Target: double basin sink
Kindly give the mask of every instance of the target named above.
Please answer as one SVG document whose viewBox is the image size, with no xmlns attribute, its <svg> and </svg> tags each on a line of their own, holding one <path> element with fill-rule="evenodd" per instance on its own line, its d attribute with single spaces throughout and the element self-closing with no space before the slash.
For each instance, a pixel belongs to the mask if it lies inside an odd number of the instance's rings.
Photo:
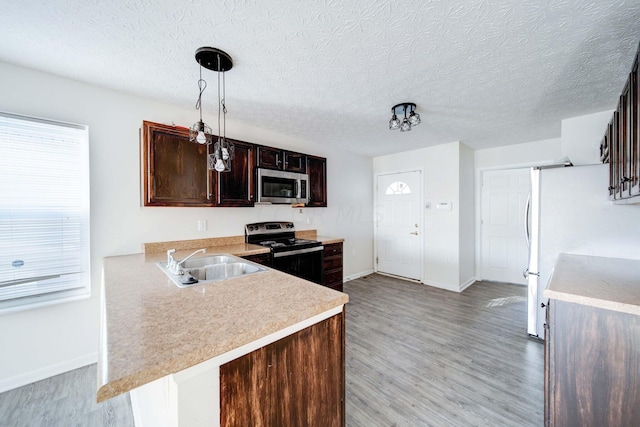
<svg viewBox="0 0 640 427">
<path fill-rule="evenodd" d="M 267 268 L 260 265 L 229 254 L 219 254 L 188 259 L 181 264 L 181 269 L 184 274 L 176 274 L 171 270 L 167 268 L 167 262 L 161 262 L 157 263 L 161 270 L 179 287 L 186 287 L 198 284 L 202 284 L 234 278 L 256 273 L 267 270 Z"/>
</svg>

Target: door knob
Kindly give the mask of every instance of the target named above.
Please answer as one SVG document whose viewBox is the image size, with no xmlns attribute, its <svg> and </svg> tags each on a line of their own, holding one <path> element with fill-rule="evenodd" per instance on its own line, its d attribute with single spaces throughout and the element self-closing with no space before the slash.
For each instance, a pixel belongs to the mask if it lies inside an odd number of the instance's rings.
<svg viewBox="0 0 640 427">
<path fill-rule="evenodd" d="M 414 235 L 418 235 L 418 232 L 416 231 L 414 232 L 410 232 L 410 234 Z"/>
</svg>

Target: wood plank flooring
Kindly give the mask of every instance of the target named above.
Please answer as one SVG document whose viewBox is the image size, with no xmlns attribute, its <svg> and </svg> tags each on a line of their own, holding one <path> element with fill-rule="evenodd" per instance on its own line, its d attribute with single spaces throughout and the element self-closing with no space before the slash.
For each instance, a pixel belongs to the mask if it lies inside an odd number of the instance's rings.
<svg viewBox="0 0 640 427">
<path fill-rule="evenodd" d="M 346 339 L 346 417 L 348 426 L 541 426 L 543 422 L 543 344 L 528 339 L 526 332 L 526 288 L 516 285 L 478 282 L 460 294 L 377 275 L 345 283 L 345 292 L 351 296 L 347 306 Z"/>
<path fill-rule="evenodd" d="M 0 426 L 11 427 L 133 427 L 134 423 L 128 394 L 121 395 L 100 404 L 96 403 L 97 365 L 94 364 L 68 372 L 0 394 Z"/>
<path fill-rule="evenodd" d="M 351 297 L 347 306 L 346 339 L 346 418 L 348 427 L 497 426 L 541 426 L 543 417 L 543 346 L 526 338 L 526 288 L 514 285 L 479 282 L 459 294 L 375 274 L 345 283 L 345 290 Z M 0 394 L 0 426 L 25 427 L 85 426 L 90 427 L 108 426 L 125 427 L 133 426 L 129 395 L 122 395 L 101 404 L 95 403 L 96 365 L 92 365 Z"/>
</svg>

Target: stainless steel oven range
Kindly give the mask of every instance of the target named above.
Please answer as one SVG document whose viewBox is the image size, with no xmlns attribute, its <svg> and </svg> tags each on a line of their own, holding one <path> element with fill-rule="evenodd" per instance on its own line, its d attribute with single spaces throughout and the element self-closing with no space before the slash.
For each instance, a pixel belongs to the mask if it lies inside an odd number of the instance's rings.
<svg viewBox="0 0 640 427">
<path fill-rule="evenodd" d="M 270 247 L 270 267 L 300 277 L 318 284 L 322 284 L 323 264 L 323 247 L 320 241 L 295 238 L 295 228 L 293 222 L 274 222 L 249 223 L 245 227 L 245 242 Z"/>
</svg>

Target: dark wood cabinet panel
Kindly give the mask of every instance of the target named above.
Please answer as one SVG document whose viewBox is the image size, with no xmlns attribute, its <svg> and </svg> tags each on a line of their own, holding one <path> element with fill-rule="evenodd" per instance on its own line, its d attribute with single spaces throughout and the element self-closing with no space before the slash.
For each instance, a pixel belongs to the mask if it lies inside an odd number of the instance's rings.
<svg viewBox="0 0 640 427">
<path fill-rule="evenodd" d="M 257 146 L 257 166 L 262 168 L 275 169 L 279 170 L 282 169 L 283 160 L 281 156 L 282 150 L 269 147 L 261 146 Z"/>
<path fill-rule="evenodd" d="M 231 170 L 228 172 L 212 172 L 212 179 L 214 191 L 214 198 L 216 206 L 225 207 L 248 207 L 254 205 L 254 145 L 236 140 L 228 139 L 234 146 L 234 157 L 231 164 Z"/>
<path fill-rule="evenodd" d="M 309 207 L 327 207 L 327 177 L 326 158 L 314 156 L 307 156 L 307 171 L 309 178 L 309 182 L 310 192 L 309 190 L 310 199 L 307 205 Z"/>
<path fill-rule="evenodd" d="M 324 245 L 323 262 L 323 285 L 342 292 L 343 288 L 343 243 L 336 243 Z"/>
<path fill-rule="evenodd" d="M 307 156 L 303 154 L 299 153 L 284 151 L 284 169 L 285 171 L 301 173 L 306 173 L 307 167 Z"/>
<path fill-rule="evenodd" d="M 211 204 L 208 192 L 208 182 L 207 155 L 206 146 L 189 142 L 189 131 L 185 128 L 144 121 L 142 128 L 142 151 L 141 156 L 143 164 L 143 205 L 148 206 L 207 206 Z"/>
<path fill-rule="evenodd" d="M 142 148 L 143 194 L 145 206 L 196 206 L 201 207 L 254 206 L 254 191 L 255 179 L 253 174 L 255 166 L 255 149 L 253 144 L 235 140 L 230 140 L 235 146 L 230 172 L 218 173 L 207 169 L 207 146 L 190 142 L 188 128 L 164 125 L 144 120 L 142 130 Z"/>
<path fill-rule="evenodd" d="M 288 151 L 271 147 L 262 146 L 258 146 L 257 151 L 257 166 L 263 168 L 281 170 L 300 173 L 306 173 L 306 155 L 304 154 Z"/>
<path fill-rule="evenodd" d="M 548 363 L 546 407 L 549 414 L 548 426 L 635 426 L 640 418 L 640 316 L 552 299 L 549 309 Z"/>
<path fill-rule="evenodd" d="M 269 266 L 270 264 L 270 256 L 267 252 L 263 254 L 259 254 L 243 256 L 242 258 L 243 258 L 261 265 Z"/>
<path fill-rule="evenodd" d="M 639 108 L 640 92 L 638 70 L 638 54 L 640 50 L 639 45 L 630 75 L 624 87 L 615 112 L 609 125 L 606 130 L 601 147 L 601 162 L 609 162 L 609 199 L 614 200 L 625 199 L 636 196 L 640 196 L 640 113 Z"/>
<path fill-rule="evenodd" d="M 630 78 L 630 84 L 629 97 L 630 101 L 629 122 L 631 161 L 630 171 L 631 177 L 631 196 L 635 196 L 640 194 L 640 127 L 640 113 L 639 96 L 640 90 L 638 80 L 638 57 L 636 57 Z"/>
<path fill-rule="evenodd" d="M 221 418 L 220 426 L 226 427 L 267 426 L 292 427 L 302 426 L 341 427 L 345 425 L 344 414 L 345 381 L 344 376 L 344 312 L 220 366 Z"/>
</svg>

